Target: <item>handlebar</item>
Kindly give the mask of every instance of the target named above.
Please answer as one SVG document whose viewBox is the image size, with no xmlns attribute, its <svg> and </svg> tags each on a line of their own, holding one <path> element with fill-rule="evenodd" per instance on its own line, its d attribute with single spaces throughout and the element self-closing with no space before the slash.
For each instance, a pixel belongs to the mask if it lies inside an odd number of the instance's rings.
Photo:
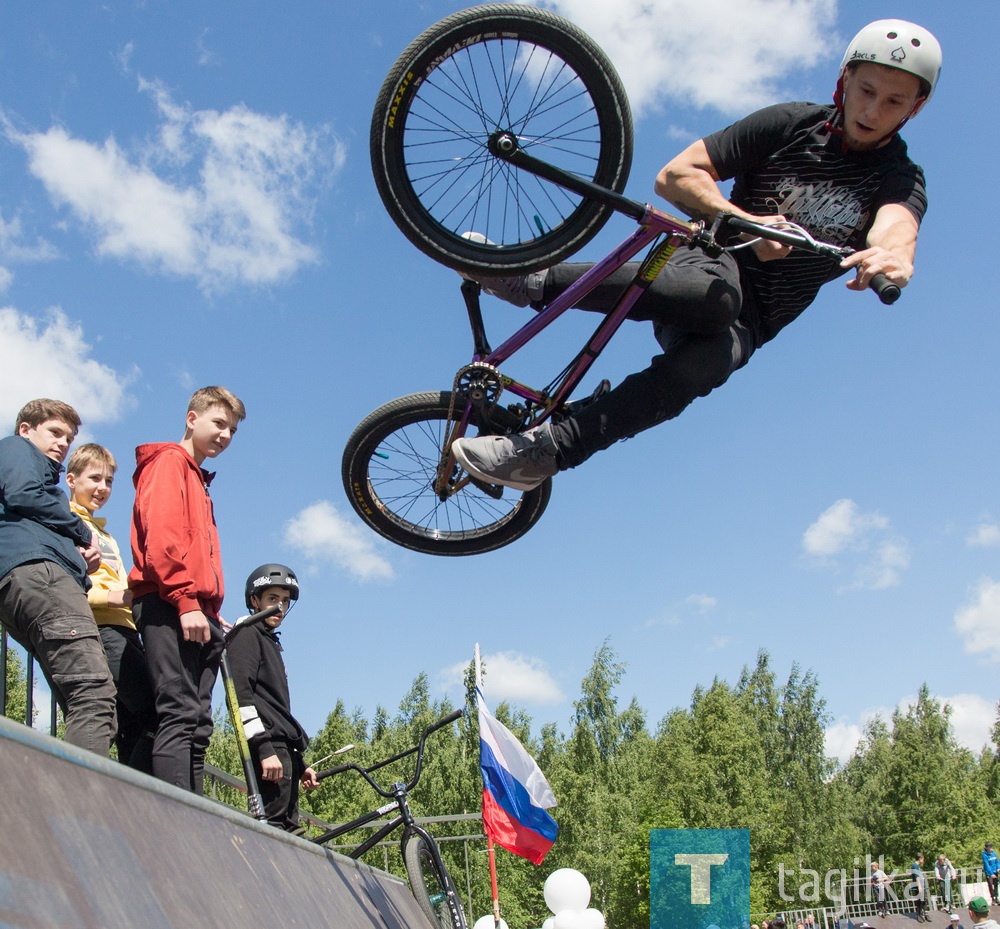
<svg viewBox="0 0 1000 929">
<path fill-rule="evenodd" d="M 238 632 L 244 629 L 263 621 L 281 610 L 280 606 L 275 605 L 253 614 L 247 617 L 243 620 L 232 627 L 224 636 L 224 644 L 228 645 Z"/>
<path fill-rule="evenodd" d="M 838 260 L 848 257 L 856 251 L 852 248 L 837 246 L 815 240 L 804 230 L 795 230 L 753 222 L 724 212 L 718 218 L 709 236 L 714 240 L 720 228 L 751 234 L 755 236 L 806 250 Z M 883 304 L 891 305 L 898 299 L 901 293 L 900 287 L 892 282 L 881 272 L 872 277 L 868 287 L 874 290 Z"/>
<path fill-rule="evenodd" d="M 488 143 L 489 152 L 498 158 L 554 183 L 583 197 L 603 204 L 643 223 L 651 208 L 545 162 L 530 155 L 520 147 L 517 137 L 509 132 L 500 130 L 491 136 Z M 852 249 L 819 242 L 802 229 L 800 233 L 748 221 L 729 213 L 719 213 L 710 230 L 698 229 L 671 216 L 672 221 L 692 230 L 689 241 L 711 254 L 720 254 L 716 237 L 718 230 L 724 225 L 736 230 L 826 255 L 839 261 L 854 253 Z M 869 284 L 885 305 L 893 304 L 900 296 L 900 288 L 880 273 L 873 276 Z"/>
<path fill-rule="evenodd" d="M 419 780 L 421 774 L 424 745 L 428 736 L 461 718 L 464 714 L 464 710 L 455 710 L 450 714 L 425 727 L 421 734 L 417 745 L 407 749 L 387 759 L 378 762 L 366 768 L 354 763 L 346 763 L 316 772 L 316 779 L 320 780 L 350 770 L 357 771 L 381 796 L 392 799 L 395 795 L 393 791 L 384 789 L 370 776 L 373 772 L 403 758 L 415 753 L 418 755 L 413 778 L 403 786 L 405 791 L 409 792 Z"/>
</svg>

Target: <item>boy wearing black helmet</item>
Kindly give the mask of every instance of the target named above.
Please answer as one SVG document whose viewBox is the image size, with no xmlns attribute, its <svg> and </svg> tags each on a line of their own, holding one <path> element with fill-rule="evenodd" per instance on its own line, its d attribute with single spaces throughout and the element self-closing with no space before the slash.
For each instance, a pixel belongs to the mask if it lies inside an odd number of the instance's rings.
<svg viewBox="0 0 1000 929">
<path fill-rule="evenodd" d="M 291 712 L 289 690 L 278 630 L 292 603 L 298 599 L 298 582 L 294 572 L 285 565 L 265 564 L 254 570 L 247 579 L 245 587 L 245 604 L 252 613 L 278 606 L 278 612 L 234 636 L 226 650 L 240 706 L 240 714 L 254 764 L 267 819 L 270 824 L 291 831 L 298 831 L 298 800 L 299 784 L 308 789 L 318 786 L 314 770 L 305 764 L 302 755 L 308 743 L 306 733 Z"/>
</svg>

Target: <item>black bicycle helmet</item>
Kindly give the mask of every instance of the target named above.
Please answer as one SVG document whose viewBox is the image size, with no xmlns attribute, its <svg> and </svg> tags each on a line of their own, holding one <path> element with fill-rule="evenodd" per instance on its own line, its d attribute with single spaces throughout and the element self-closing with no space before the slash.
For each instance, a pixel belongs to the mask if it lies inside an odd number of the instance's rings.
<svg viewBox="0 0 1000 929">
<path fill-rule="evenodd" d="M 250 598 L 258 592 L 269 587 L 281 587 L 288 590 L 292 601 L 297 600 L 299 587 L 296 575 L 289 567 L 279 564 L 264 564 L 255 569 L 247 579 L 245 587 L 245 601 L 247 609 L 254 610 Z"/>
</svg>

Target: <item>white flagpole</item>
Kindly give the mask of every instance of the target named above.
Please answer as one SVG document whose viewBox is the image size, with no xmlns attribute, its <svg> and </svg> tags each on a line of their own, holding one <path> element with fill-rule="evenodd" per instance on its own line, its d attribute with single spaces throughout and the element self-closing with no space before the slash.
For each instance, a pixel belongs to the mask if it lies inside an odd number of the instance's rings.
<svg viewBox="0 0 1000 929">
<path fill-rule="evenodd" d="M 492 896 L 494 924 L 495 929 L 499 929 L 501 920 L 496 867 L 495 847 L 492 839 L 487 835 L 487 844 Z M 479 645 L 477 642 L 474 649 L 474 674 L 477 691 L 481 690 L 482 684 L 482 669 Z"/>
</svg>

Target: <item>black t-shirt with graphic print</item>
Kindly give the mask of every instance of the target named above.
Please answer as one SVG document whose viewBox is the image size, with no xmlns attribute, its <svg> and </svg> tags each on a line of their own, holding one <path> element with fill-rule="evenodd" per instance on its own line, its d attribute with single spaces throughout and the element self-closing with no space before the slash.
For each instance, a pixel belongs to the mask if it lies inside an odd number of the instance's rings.
<svg viewBox="0 0 1000 929">
<path fill-rule="evenodd" d="M 826 127 L 835 114 L 834 107 L 805 103 L 789 103 L 767 107 L 704 139 L 708 154 L 721 179 L 734 179 L 731 201 L 753 215 L 783 215 L 807 229 L 815 238 L 861 250 L 878 208 L 887 203 L 903 204 L 920 222 L 927 208 L 923 170 L 908 158 L 906 144 L 897 136 L 880 148 L 866 152 L 843 151 L 840 137 Z M 764 344 L 813 302 L 820 286 L 844 273 L 835 260 L 795 250 L 785 259 L 761 263 L 749 248 L 737 251 L 745 304 L 740 318 L 753 332 L 756 345 Z"/>
</svg>

